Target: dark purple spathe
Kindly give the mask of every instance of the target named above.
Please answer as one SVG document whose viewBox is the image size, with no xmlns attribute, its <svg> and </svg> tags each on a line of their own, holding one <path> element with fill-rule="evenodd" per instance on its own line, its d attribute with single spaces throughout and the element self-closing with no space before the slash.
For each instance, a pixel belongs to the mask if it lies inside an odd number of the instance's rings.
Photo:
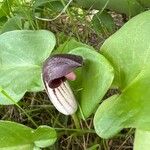
<svg viewBox="0 0 150 150">
<path fill-rule="evenodd" d="M 58 54 L 50 57 L 44 62 L 42 76 L 43 74 L 43 81 L 48 83 L 48 84 L 50 88 L 54 88 L 58 87 L 61 83 L 61 82 L 66 80 L 65 76 L 71 72 L 75 69 L 82 66 L 83 62 L 83 58 L 81 56 L 70 54 Z"/>
</svg>

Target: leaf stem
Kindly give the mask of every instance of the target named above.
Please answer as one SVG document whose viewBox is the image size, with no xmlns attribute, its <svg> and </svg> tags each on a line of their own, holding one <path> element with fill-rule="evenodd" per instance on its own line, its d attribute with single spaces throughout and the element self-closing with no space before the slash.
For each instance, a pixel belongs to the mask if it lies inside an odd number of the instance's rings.
<svg viewBox="0 0 150 150">
<path fill-rule="evenodd" d="M 72 116 L 72 118 L 74 121 L 76 128 L 76 129 L 80 129 L 80 125 L 79 120 L 75 112 Z"/>
<path fill-rule="evenodd" d="M 95 134 L 96 133 L 94 129 L 77 129 L 63 128 L 54 128 L 55 130 L 60 131 L 67 131 L 74 132 L 87 133 L 91 133 Z"/>
</svg>

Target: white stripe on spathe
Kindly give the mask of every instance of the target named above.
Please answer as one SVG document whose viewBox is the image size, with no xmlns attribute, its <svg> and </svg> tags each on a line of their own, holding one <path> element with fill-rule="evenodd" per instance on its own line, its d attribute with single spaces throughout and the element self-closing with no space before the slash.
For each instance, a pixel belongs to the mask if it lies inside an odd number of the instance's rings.
<svg viewBox="0 0 150 150">
<path fill-rule="evenodd" d="M 69 115 L 74 114 L 77 109 L 77 104 L 75 98 L 71 89 L 67 81 L 64 82 L 66 83 L 62 82 L 60 86 L 54 89 L 53 89 L 49 87 L 47 82 L 45 82 L 45 84 L 47 91 L 49 97 L 52 103 L 58 111 L 62 113 L 62 114 Z"/>
</svg>

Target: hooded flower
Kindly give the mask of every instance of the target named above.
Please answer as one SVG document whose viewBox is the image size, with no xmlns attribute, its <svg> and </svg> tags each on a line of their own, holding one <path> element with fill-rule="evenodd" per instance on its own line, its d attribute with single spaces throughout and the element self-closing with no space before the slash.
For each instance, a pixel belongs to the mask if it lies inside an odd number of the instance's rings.
<svg viewBox="0 0 150 150">
<path fill-rule="evenodd" d="M 77 104 L 73 93 L 67 81 L 67 79 L 70 80 L 75 80 L 76 77 L 73 71 L 75 69 L 82 66 L 83 62 L 83 60 L 81 56 L 74 55 L 70 54 L 59 54 L 48 58 L 45 62 L 43 66 L 43 70 L 42 77 L 43 75 L 43 80 L 45 87 L 47 93 L 51 101 L 58 111 L 66 115 L 69 115 L 74 113 L 77 109 Z"/>
</svg>

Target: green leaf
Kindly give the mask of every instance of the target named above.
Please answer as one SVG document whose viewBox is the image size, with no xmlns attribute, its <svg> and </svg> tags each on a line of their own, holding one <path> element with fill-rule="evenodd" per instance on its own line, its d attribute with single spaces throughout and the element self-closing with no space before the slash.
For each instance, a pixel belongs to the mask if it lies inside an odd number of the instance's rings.
<svg viewBox="0 0 150 150">
<path fill-rule="evenodd" d="M 114 85 L 120 89 L 120 95 L 111 97 L 102 104 L 97 111 L 94 119 L 94 123 L 97 134 L 105 138 L 109 138 L 115 134 L 123 128 L 131 127 L 140 129 L 145 130 L 150 130 L 150 103 L 149 99 L 150 95 L 150 87 L 149 89 L 150 81 L 150 37 L 150 20 L 149 22 L 150 14 L 150 10 L 135 17 L 125 24 L 121 29 L 108 39 L 105 42 L 101 49 L 103 55 L 110 61 L 113 66 L 115 70 L 115 76 Z"/>
<path fill-rule="evenodd" d="M 14 17 L 13 17 L 9 19 L 8 20 L 3 26 L 1 30 L 1 34 L 2 33 L 14 30 L 21 30 L 22 28 L 22 22 L 21 17 L 16 16 Z"/>
<path fill-rule="evenodd" d="M 57 137 L 56 132 L 54 129 L 47 126 L 40 126 L 35 130 L 21 124 L 16 123 L 8 121 L 0 121 L 0 150 L 15 150 L 19 149 L 24 150 L 32 150 L 36 147 L 44 148 L 45 147 L 52 145 L 56 141 Z"/>
<path fill-rule="evenodd" d="M 93 113 L 94 113 L 103 97 L 111 85 L 114 75 L 113 69 L 109 63 L 102 55 L 91 49 L 85 48 L 86 47 L 82 47 L 72 50 L 70 53 L 82 56 L 84 59 L 84 66 L 77 71 L 77 78 L 75 81 L 71 82 L 71 85 L 78 100 L 81 110 L 82 110 L 81 113 L 80 113 L 83 118 L 86 118 Z M 82 115 L 83 112 L 83 117 Z"/>
<path fill-rule="evenodd" d="M 51 52 L 55 45 L 55 38 L 53 34 L 51 32 L 43 30 L 35 31 L 29 31 L 23 30 L 25 31 L 15 31 L 7 32 L 3 34 L 0 35 L 0 85 L 10 97 L 17 101 L 18 101 L 22 98 L 26 91 L 39 91 L 43 90 L 43 84 L 41 78 L 41 69 L 43 61 L 49 56 Z M 1 93 L 0 96 L 0 104 L 13 104 L 13 102 L 11 101 Z"/>
<path fill-rule="evenodd" d="M 150 139 L 150 131 L 138 130 L 136 130 L 135 138 L 134 145 L 134 150 L 149 150 L 150 148 L 150 141 L 149 143 Z"/>
<path fill-rule="evenodd" d="M 95 1 L 91 0 L 85 0 L 87 1 L 83 0 L 76 0 L 76 1 L 79 5 L 84 7 L 87 8 L 92 8 L 100 10 L 104 9 L 104 8 L 116 11 L 120 13 L 124 13 L 129 16 L 133 16 L 143 11 L 144 11 L 144 9 L 140 3 L 135 0 L 93 0 Z"/>
<path fill-rule="evenodd" d="M 4 91 L 3 90 L 0 86 L 0 92 Z"/>
<path fill-rule="evenodd" d="M 99 144 L 96 144 L 86 149 L 87 150 L 97 150 L 101 147 L 100 146 Z"/>
<path fill-rule="evenodd" d="M 34 0 L 34 4 L 33 7 L 36 8 L 40 6 L 42 6 L 49 3 L 53 1 L 56 1 L 54 0 L 41 0 L 43 1 L 39 0 Z"/>
<path fill-rule="evenodd" d="M 34 139 L 35 140 L 34 143 L 37 147 L 41 147 L 42 148 L 47 147 L 51 145 L 55 142 L 56 138 L 56 134 L 55 130 L 47 126 L 41 126 L 39 127 L 35 130 Z M 51 136 L 50 134 L 51 132 Z"/>
<path fill-rule="evenodd" d="M 92 47 L 82 43 L 83 42 L 79 42 L 77 41 L 73 38 L 70 38 L 62 44 L 60 44 L 60 45 L 54 52 L 55 54 L 59 53 L 57 54 L 62 53 L 67 53 L 72 50 L 76 48 L 81 47 L 89 48 L 94 49 Z"/>
<path fill-rule="evenodd" d="M 39 0 L 35 0 L 34 6 L 33 4 L 34 9 L 40 10 L 40 7 L 43 6 L 47 8 L 49 8 L 49 12 L 51 10 L 55 12 L 55 11 L 58 12 L 62 11 L 62 10 L 64 7 L 61 1 L 57 0 L 41 0 L 43 1 Z"/>
<path fill-rule="evenodd" d="M 3 0 L 2 5 L 0 7 L 0 18 L 5 16 L 9 16 L 11 9 L 11 5 L 13 4 L 13 0 Z"/>
<path fill-rule="evenodd" d="M 1 29 L 7 20 L 7 17 L 1 17 L 0 20 L 0 32 L 1 34 Z"/>
<path fill-rule="evenodd" d="M 139 3 L 145 7 L 146 7 L 150 8 L 150 0 L 137 0 Z"/>
<path fill-rule="evenodd" d="M 115 26 L 113 19 L 110 14 L 109 14 L 105 11 L 101 12 L 99 12 L 95 14 L 92 20 L 93 27 L 96 32 L 99 33 L 103 34 L 103 35 L 107 36 L 113 33 L 114 32 L 116 27 Z"/>
</svg>

